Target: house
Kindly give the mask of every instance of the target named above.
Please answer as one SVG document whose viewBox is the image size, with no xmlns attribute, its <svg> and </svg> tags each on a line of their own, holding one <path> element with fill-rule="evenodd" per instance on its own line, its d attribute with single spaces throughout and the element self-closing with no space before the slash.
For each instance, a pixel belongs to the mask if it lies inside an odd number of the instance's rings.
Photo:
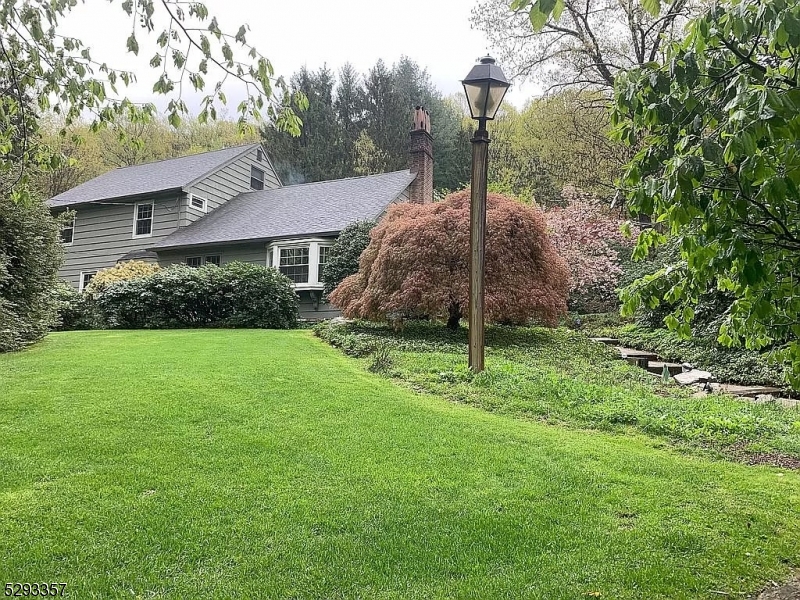
<svg viewBox="0 0 800 600">
<path fill-rule="evenodd" d="M 127 260 L 143 260 L 164 266 L 180 263 L 196 266 L 241 261 L 275 267 L 292 280 L 300 299 L 300 316 L 307 318 L 325 318 L 339 314 L 322 300 L 321 272 L 331 246 L 343 228 L 356 221 L 378 219 L 392 203 L 406 201 L 424 203 L 433 201 L 433 163 L 429 113 L 419 106 L 414 110 L 409 170 L 306 184 L 283 186 L 264 147 L 259 143 L 113 170 L 52 198 L 48 203 L 53 212 L 74 211 L 74 220 L 61 232 L 66 256 L 58 275 L 82 291 L 97 271 Z"/>
</svg>

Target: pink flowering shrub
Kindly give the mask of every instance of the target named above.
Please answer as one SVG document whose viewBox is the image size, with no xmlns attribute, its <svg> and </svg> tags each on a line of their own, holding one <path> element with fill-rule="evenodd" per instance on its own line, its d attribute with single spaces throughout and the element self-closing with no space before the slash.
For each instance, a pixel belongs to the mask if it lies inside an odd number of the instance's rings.
<svg viewBox="0 0 800 600">
<path fill-rule="evenodd" d="M 570 309 L 585 313 L 603 312 L 615 309 L 618 305 L 616 289 L 623 274 L 621 263 L 625 252 L 629 256 L 636 239 L 636 234 L 627 239 L 621 230 L 622 220 L 590 196 L 568 186 L 561 192 L 567 206 L 552 208 L 546 212 L 547 228 L 552 242 L 570 267 Z"/>
</svg>

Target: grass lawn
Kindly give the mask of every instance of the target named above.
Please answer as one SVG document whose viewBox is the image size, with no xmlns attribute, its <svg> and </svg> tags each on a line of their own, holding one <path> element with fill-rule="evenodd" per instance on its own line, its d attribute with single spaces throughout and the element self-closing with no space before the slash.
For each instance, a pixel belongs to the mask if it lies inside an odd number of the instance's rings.
<svg viewBox="0 0 800 600">
<path fill-rule="evenodd" d="M 711 450 L 749 460 L 798 464 L 800 456 L 800 410 L 789 410 L 773 404 L 755 404 L 720 395 L 692 398 L 692 390 L 668 383 L 620 360 L 616 351 L 589 340 L 584 334 L 562 329 L 492 327 L 487 330 L 487 371 L 474 377 L 465 361 L 467 331 L 450 332 L 439 324 L 411 322 L 400 334 L 383 325 L 360 323 L 345 325 L 323 323 L 316 327 L 316 333 L 353 356 L 366 357 L 363 362 L 369 367 L 426 392 L 501 414 L 579 427 L 615 431 L 637 431 L 688 447 Z"/>
<path fill-rule="evenodd" d="M 416 392 L 364 371 L 363 366 L 304 331 L 172 331 L 59 333 L 24 353 L 0 356 L 0 582 L 64 581 L 72 598 L 507 598 L 580 599 L 599 591 L 604 599 L 668 599 L 736 597 L 785 576 L 800 563 L 800 474 L 767 467 L 755 467 L 679 453 L 644 435 L 580 430 L 487 411 Z"/>
</svg>

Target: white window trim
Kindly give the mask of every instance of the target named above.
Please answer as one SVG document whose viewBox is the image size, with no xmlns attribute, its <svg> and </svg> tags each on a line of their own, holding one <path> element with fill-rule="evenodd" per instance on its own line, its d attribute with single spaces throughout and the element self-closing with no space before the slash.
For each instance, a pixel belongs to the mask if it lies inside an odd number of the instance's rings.
<svg viewBox="0 0 800 600">
<path fill-rule="evenodd" d="M 132 239 L 152 237 L 154 227 L 155 207 L 155 203 L 154 201 L 147 202 L 134 203 L 132 234 Z M 138 207 L 141 205 L 151 205 L 151 215 L 150 219 L 151 223 L 150 233 L 146 234 L 137 234 L 136 231 L 138 212 Z"/>
<path fill-rule="evenodd" d="M 191 193 L 189 193 L 187 197 L 187 202 L 188 208 L 196 212 L 199 212 L 206 215 L 208 208 L 208 204 L 207 199 L 201 197 Z M 192 204 L 194 199 L 201 200 L 203 204 L 202 208 L 197 207 Z"/>
<path fill-rule="evenodd" d="M 299 239 L 283 240 L 270 243 L 267 247 L 267 255 L 269 258 L 269 250 L 272 250 L 272 264 L 266 265 L 280 271 L 280 252 L 283 249 L 298 248 L 308 247 L 309 251 L 309 275 L 307 283 L 297 283 L 293 284 L 295 290 L 322 290 L 325 284 L 320 280 L 319 265 L 319 248 L 322 246 L 333 246 L 333 240 L 320 238 L 310 238 L 306 239 Z"/>
<path fill-rule="evenodd" d="M 204 266 L 207 264 L 216 264 L 207 262 L 208 257 L 213 256 L 219 257 L 219 266 L 223 266 L 223 255 L 220 251 L 219 253 L 208 253 L 188 255 L 184 256 L 183 264 L 188 266 L 188 259 L 200 258 L 200 266 Z"/>
<path fill-rule="evenodd" d="M 85 287 L 84 284 L 84 275 L 96 275 L 98 271 L 94 270 L 96 271 L 82 271 L 80 272 L 79 281 L 79 292 L 83 292 Z"/>
<path fill-rule="evenodd" d="M 250 183 L 250 187 L 251 191 L 261 191 L 266 189 L 266 171 L 263 167 L 253 164 L 251 166 Z M 261 189 L 256 188 L 252 187 L 252 182 L 254 178 L 253 175 L 253 168 L 261 172 L 261 181 L 262 185 Z"/>
<path fill-rule="evenodd" d="M 76 227 L 75 227 L 77 219 L 77 212 L 74 212 L 72 222 L 72 241 L 68 242 L 61 242 L 63 246 L 72 246 L 74 242 L 75 238 L 75 233 Z M 62 230 L 67 228 L 65 227 L 66 228 L 62 228 Z"/>
<path fill-rule="evenodd" d="M 320 249 L 324 247 L 329 248 L 333 246 L 332 242 L 323 243 L 322 241 L 317 244 L 317 261 L 316 263 L 318 272 L 317 273 L 317 278 L 318 282 L 321 286 L 325 286 L 321 278 L 322 276 L 322 272 L 318 270 L 320 265 L 319 261 L 320 253 Z"/>
</svg>

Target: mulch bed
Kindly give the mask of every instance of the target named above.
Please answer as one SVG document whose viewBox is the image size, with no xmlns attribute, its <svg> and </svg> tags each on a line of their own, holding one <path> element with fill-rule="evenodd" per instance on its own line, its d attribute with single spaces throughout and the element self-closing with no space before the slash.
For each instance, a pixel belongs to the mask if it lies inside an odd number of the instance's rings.
<svg viewBox="0 0 800 600">
<path fill-rule="evenodd" d="M 725 454 L 735 461 L 744 463 L 750 465 L 763 465 L 787 469 L 788 470 L 800 470 L 800 458 L 786 454 L 775 452 L 755 452 L 747 451 L 747 442 L 739 442 L 725 449 Z M 800 600 L 800 594 L 796 599 Z"/>
<path fill-rule="evenodd" d="M 758 596 L 751 596 L 751 600 L 796 600 L 800 599 L 800 577 L 797 577 L 782 585 L 774 583 L 761 592 Z"/>
</svg>

